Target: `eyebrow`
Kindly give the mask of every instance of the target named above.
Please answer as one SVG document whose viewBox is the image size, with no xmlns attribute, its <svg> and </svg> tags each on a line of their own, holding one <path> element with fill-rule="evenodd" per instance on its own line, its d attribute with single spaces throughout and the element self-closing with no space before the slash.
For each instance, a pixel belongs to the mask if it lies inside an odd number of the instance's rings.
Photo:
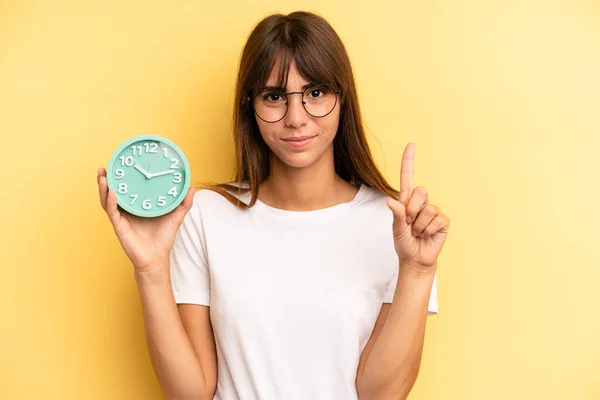
<svg viewBox="0 0 600 400">
<path fill-rule="evenodd" d="M 286 89 L 282 87 L 276 86 L 265 86 L 259 91 L 271 90 L 280 91 L 285 93 Z M 309 82 L 301 87 L 302 90 L 304 90 L 310 87 L 315 85 L 315 83 L 313 82 Z"/>
</svg>

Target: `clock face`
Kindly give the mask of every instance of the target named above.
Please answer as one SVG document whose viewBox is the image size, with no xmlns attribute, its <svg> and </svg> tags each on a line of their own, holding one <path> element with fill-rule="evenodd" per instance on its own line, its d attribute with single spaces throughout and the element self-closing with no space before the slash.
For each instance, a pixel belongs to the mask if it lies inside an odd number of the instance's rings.
<svg viewBox="0 0 600 400">
<path fill-rule="evenodd" d="M 116 193 L 118 205 L 126 211 L 141 217 L 154 217 L 166 214 L 178 206 L 186 196 L 190 182 L 190 172 L 188 163 L 184 154 L 174 143 L 167 139 L 156 135 L 141 135 L 128 140 L 124 143 L 113 153 L 107 169 L 107 180 L 109 188 Z"/>
</svg>

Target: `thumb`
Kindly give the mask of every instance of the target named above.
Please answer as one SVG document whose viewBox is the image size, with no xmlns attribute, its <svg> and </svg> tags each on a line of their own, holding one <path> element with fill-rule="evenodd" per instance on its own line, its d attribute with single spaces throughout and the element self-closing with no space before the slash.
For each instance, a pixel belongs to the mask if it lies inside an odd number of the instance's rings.
<svg viewBox="0 0 600 400">
<path fill-rule="evenodd" d="M 193 200 L 196 189 L 192 187 L 188 191 L 184 199 L 180 205 L 174 210 L 174 215 L 177 226 L 178 226 L 182 223 L 185 216 L 189 211 L 193 204 Z"/>
<path fill-rule="evenodd" d="M 398 231 L 396 232 L 403 232 L 407 226 L 406 219 L 406 210 L 404 205 L 400 202 L 394 199 L 387 199 L 386 204 L 393 214 L 394 218 L 394 226 Z"/>
</svg>

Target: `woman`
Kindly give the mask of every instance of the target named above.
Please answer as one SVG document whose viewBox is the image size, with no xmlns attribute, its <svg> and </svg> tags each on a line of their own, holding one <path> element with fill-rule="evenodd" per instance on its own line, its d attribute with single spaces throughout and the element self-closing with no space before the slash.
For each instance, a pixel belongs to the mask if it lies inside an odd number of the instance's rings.
<svg viewBox="0 0 600 400">
<path fill-rule="evenodd" d="M 400 193 L 391 187 L 376 168 L 365 138 L 350 61 L 339 37 L 325 19 L 308 12 L 268 16 L 257 25 L 249 37 L 242 56 L 237 83 L 234 122 L 237 165 L 234 183 L 208 186 L 197 192 L 192 188 L 181 205 L 168 216 L 141 220 L 117 208 L 114 192 L 107 190 L 104 168 L 98 174 L 100 198 L 122 246 L 133 264 L 141 299 L 150 357 L 165 394 L 172 399 L 393 399 L 406 397 L 416 380 L 420 362 L 427 314 L 437 313 L 435 277 L 438 256 L 448 235 L 449 219 L 429 202 L 424 187 L 412 188 L 414 145 L 408 144 L 403 155 Z"/>
</svg>

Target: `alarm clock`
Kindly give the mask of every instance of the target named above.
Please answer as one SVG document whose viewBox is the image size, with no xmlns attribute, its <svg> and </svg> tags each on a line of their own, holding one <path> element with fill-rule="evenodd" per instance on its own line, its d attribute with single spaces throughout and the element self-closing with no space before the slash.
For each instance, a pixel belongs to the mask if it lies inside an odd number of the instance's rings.
<svg viewBox="0 0 600 400">
<path fill-rule="evenodd" d="M 160 136 L 147 134 L 131 138 L 121 144 L 113 153 L 107 168 L 107 180 L 108 188 L 116 193 L 117 203 L 123 210 L 140 217 L 156 217 L 164 215 L 175 209 L 184 199 L 190 187 L 190 169 L 186 156 L 180 148 L 170 140 Z"/>
</svg>

